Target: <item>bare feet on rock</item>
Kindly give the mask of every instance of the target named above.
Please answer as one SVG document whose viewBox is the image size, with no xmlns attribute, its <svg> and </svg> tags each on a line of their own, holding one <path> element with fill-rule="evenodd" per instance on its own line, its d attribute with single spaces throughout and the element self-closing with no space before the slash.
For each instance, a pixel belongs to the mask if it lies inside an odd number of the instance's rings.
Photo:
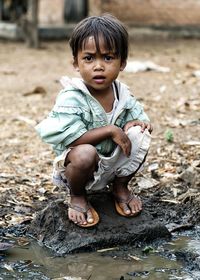
<svg viewBox="0 0 200 280">
<path fill-rule="evenodd" d="M 119 214 L 123 216 L 137 216 L 142 210 L 142 202 L 140 198 L 132 193 L 128 188 L 123 186 L 121 187 L 118 186 L 114 191 L 113 194 L 114 196 L 116 209 Z"/>
<path fill-rule="evenodd" d="M 70 202 L 68 205 L 68 216 L 69 220 L 70 220 L 79 226 L 84 227 L 88 227 L 96 225 L 99 221 L 99 217 L 97 213 L 91 205 L 86 199 L 84 196 L 71 196 L 70 198 Z"/>
</svg>

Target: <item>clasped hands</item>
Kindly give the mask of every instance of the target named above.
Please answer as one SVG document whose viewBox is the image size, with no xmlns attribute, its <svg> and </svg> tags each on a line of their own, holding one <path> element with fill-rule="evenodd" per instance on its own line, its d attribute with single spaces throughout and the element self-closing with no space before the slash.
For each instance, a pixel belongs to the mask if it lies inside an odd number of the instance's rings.
<svg viewBox="0 0 200 280">
<path fill-rule="evenodd" d="M 137 126 L 141 126 L 141 130 L 142 134 L 146 129 L 149 131 L 150 134 L 153 130 L 152 126 L 150 123 L 146 123 L 138 120 L 133 120 L 135 121 L 131 121 L 127 122 L 123 128 L 123 129 L 120 128 L 116 126 L 113 126 L 112 135 L 112 140 L 121 147 L 122 150 L 124 154 L 128 157 L 130 156 L 131 150 L 131 142 L 127 135 L 128 130 L 132 127 Z"/>
</svg>

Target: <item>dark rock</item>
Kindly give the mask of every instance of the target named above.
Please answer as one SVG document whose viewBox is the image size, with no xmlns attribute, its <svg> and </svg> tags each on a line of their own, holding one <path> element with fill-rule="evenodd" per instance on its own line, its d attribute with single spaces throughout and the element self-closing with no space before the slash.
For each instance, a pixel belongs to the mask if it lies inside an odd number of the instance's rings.
<svg viewBox="0 0 200 280">
<path fill-rule="evenodd" d="M 175 254 L 177 260 L 181 262 L 185 267 L 189 267 L 190 270 L 195 270 L 200 271 L 199 255 L 200 254 L 195 252 L 181 251 L 177 251 L 173 254 Z"/>
<path fill-rule="evenodd" d="M 158 238 L 169 237 L 170 233 L 165 226 L 154 219 L 145 209 L 145 204 L 144 209 L 139 216 L 132 218 L 123 217 L 117 214 L 112 197 L 108 194 L 96 194 L 89 196 L 89 200 L 99 214 L 100 218 L 99 224 L 91 228 L 82 228 L 69 221 L 67 215 L 67 206 L 61 201 L 57 201 L 53 202 L 48 206 L 37 214 L 36 218 L 32 222 L 28 232 L 32 236 L 36 238 L 40 243 L 52 249 L 57 255 L 63 255 L 74 252 L 93 251 L 101 248 L 125 245 L 132 245 L 137 241 L 149 241 Z"/>
</svg>

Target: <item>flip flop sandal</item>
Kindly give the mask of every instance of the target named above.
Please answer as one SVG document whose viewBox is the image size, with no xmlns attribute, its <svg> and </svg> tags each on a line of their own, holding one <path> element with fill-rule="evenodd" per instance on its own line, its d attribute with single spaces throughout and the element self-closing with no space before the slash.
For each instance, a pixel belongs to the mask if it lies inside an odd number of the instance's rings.
<svg viewBox="0 0 200 280">
<path fill-rule="evenodd" d="M 99 222 L 99 216 L 97 212 L 95 210 L 91 205 L 89 202 L 86 208 L 83 208 L 76 205 L 71 205 L 73 204 L 68 203 L 68 208 L 70 208 L 76 211 L 85 214 L 83 215 L 87 215 L 88 210 L 90 210 L 92 214 L 93 220 L 94 220 L 93 223 L 82 224 L 76 223 L 74 221 L 74 224 L 79 226 L 82 227 L 91 227 L 95 225 Z"/>
<path fill-rule="evenodd" d="M 128 214 L 124 213 L 123 209 L 121 208 L 119 204 L 121 203 L 126 204 L 127 209 L 129 204 L 134 198 L 138 197 L 135 194 L 131 193 L 128 197 L 127 199 L 124 199 L 114 196 L 115 206 L 116 210 L 118 213 L 119 214 L 122 216 L 127 217 L 134 217 L 138 215 L 141 211 L 138 212 L 134 214 Z"/>
</svg>

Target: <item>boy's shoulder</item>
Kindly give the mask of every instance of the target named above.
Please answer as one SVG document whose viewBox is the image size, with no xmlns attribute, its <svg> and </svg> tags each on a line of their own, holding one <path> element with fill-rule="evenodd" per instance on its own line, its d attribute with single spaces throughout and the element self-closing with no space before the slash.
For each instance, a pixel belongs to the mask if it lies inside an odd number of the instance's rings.
<svg viewBox="0 0 200 280">
<path fill-rule="evenodd" d="M 82 82 L 81 79 L 76 78 L 72 79 L 70 79 L 67 77 L 62 77 L 60 81 L 63 87 L 63 90 L 62 88 L 57 96 L 56 101 L 56 103 L 54 109 L 61 106 L 70 107 L 84 107 L 87 105 L 86 98 L 86 94 L 84 91 L 84 87 Z"/>
<path fill-rule="evenodd" d="M 56 104 L 57 106 L 61 105 L 64 106 L 71 105 L 80 106 L 84 104 L 82 103 L 86 103 L 85 97 L 81 91 L 77 89 L 72 88 L 68 87 L 70 88 L 65 88 L 61 90 L 57 96 L 56 100 Z"/>
</svg>

